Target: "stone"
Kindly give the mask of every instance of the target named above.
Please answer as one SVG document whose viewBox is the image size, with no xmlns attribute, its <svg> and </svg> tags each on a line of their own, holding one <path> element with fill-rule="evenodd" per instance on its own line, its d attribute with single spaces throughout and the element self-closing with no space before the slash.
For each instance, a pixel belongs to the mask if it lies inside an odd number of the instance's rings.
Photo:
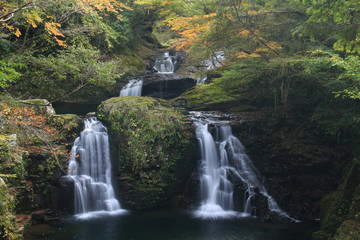
<svg viewBox="0 0 360 240">
<path fill-rule="evenodd" d="M 181 193 L 183 190 L 185 183 L 190 177 L 196 165 L 195 149 L 196 141 L 191 123 L 188 122 L 186 117 L 176 110 L 171 107 L 169 103 L 164 100 L 145 97 L 118 97 L 107 100 L 98 107 L 98 118 L 108 127 L 112 154 L 113 168 L 118 179 L 117 183 L 119 192 L 121 192 L 120 199 L 125 208 L 140 209 L 156 207 L 171 199 L 171 197 Z"/>
<path fill-rule="evenodd" d="M 31 107 L 35 110 L 37 114 L 46 115 L 52 115 L 56 113 L 55 110 L 52 105 L 48 100 L 44 99 L 33 99 L 29 100 L 25 100 L 20 102 L 23 103 L 30 107 Z"/>
<path fill-rule="evenodd" d="M 74 179 L 70 176 L 64 176 L 60 178 L 59 183 L 60 187 L 59 185 L 58 204 L 59 210 L 65 212 L 69 214 L 74 214 L 74 187 L 74 183 L 75 185 Z"/>
</svg>

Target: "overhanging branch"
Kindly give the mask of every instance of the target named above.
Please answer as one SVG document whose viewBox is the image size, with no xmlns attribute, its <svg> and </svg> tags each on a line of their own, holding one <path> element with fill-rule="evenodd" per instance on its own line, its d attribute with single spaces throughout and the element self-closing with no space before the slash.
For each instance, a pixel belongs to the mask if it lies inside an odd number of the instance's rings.
<svg viewBox="0 0 360 240">
<path fill-rule="evenodd" d="M 20 7 L 13 10 L 12 11 L 1 16 L 0 17 L 0 22 L 4 22 L 8 21 L 12 18 L 14 17 L 15 13 L 21 10 L 26 9 L 31 3 L 32 5 L 32 1 L 29 2 L 21 6 Z"/>
</svg>

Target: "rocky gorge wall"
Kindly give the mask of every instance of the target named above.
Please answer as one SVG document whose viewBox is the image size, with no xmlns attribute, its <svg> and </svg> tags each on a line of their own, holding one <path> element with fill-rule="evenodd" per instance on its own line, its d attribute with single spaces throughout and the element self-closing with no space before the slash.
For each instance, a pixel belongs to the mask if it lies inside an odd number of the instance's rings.
<svg viewBox="0 0 360 240">
<path fill-rule="evenodd" d="M 67 160 L 69 141 L 73 142 L 73 134 L 80 130 L 82 122 L 78 116 L 69 114 L 61 115 L 56 115 L 54 110 L 49 102 L 45 100 L 37 99 L 39 100 L 19 101 L 8 101 L 0 102 L 0 186 L 0 238 L 13 239 L 21 238 L 22 234 L 30 220 L 43 222 L 45 219 L 45 212 L 58 214 L 61 210 L 58 204 L 61 197 L 59 194 L 59 178 L 67 172 L 65 168 Z M 29 214 L 36 212 L 31 219 Z"/>
</svg>

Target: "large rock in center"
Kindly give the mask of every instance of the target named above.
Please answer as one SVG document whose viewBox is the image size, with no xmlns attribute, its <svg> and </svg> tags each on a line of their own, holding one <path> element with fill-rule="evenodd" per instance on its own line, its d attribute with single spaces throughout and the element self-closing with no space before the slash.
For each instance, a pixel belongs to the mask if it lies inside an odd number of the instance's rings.
<svg viewBox="0 0 360 240">
<path fill-rule="evenodd" d="M 183 187 L 190 176 L 195 166 L 195 157 L 194 157 L 196 141 L 191 125 L 191 121 L 179 112 L 171 107 L 169 103 L 164 100 L 147 97 L 116 97 L 103 102 L 98 108 L 98 118 L 108 127 L 110 139 L 110 143 L 114 165 L 113 167 L 119 179 L 118 184 L 120 191 L 120 196 L 122 204 L 127 208 L 138 209 L 149 208 L 159 206 L 182 191 Z"/>
</svg>

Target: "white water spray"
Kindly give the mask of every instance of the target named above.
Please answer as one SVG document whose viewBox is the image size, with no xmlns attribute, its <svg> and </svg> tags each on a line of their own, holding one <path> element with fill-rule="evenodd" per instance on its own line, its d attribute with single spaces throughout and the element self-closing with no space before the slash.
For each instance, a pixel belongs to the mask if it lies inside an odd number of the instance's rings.
<svg viewBox="0 0 360 240">
<path fill-rule="evenodd" d="M 195 213 L 196 216 L 203 218 L 224 218 L 238 216 L 250 216 L 254 215 L 255 209 L 252 202 L 256 194 L 255 188 L 261 194 L 267 198 L 269 210 L 278 214 L 279 216 L 291 219 L 284 211 L 282 211 L 274 199 L 268 194 L 266 189 L 260 181 L 258 171 L 246 153 L 244 148 L 239 139 L 232 135 L 231 127 L 228 125 L 215 126 L 216 134 L 215 140 L 208 130 L 208 124 L 194 118 L 196 126 L 196 135 L 198 139 L 201 151 L 200 182 L 201 205 Z M 244 194 L 243 204 L 241 212 L 235 212 L 234 207 L 234 201 L 239 201 L 234 198 L 234 185 L 229 178 L 229 174 L 235 177 L 242 182 L 246 190 Z"/>
<path fill-rule="evenodd" d="M 142 79 L 132 79 L 130 80 L 129 80 L 128 84 L 127 84 L 121 89 L 119 97 L 120 96 L 141 96 L 142 91 L 143 81 Z"/>
<path fill-rule="evenodd" d="M 157 58 L 154 65 L 154 69 L 159 73 L 164 74 L 170 74 L 174 73 L 174 71 L 177 61 L 176 63 L 175 57 L 171 56 L 170 56 L 169 52 L 165 52 L 161 57 Z"/>
<path fill-rule="evenodd" d="M 69 163 L 69 175 L 74 179 L 74 210 L 78 217 L 83 218 L 92 217 L 101 214 L 117 214 L 125 210 L 122 210 L 118 201 L 115 196 L 111 181 L 111 166 L 108 135 L 106 127 L 101 124 L 96 118 L 89 118 L 84 121 L 85 127 L 78 138 L 76 139 L 71 151 L 71 155 Z"/>
</svg>

